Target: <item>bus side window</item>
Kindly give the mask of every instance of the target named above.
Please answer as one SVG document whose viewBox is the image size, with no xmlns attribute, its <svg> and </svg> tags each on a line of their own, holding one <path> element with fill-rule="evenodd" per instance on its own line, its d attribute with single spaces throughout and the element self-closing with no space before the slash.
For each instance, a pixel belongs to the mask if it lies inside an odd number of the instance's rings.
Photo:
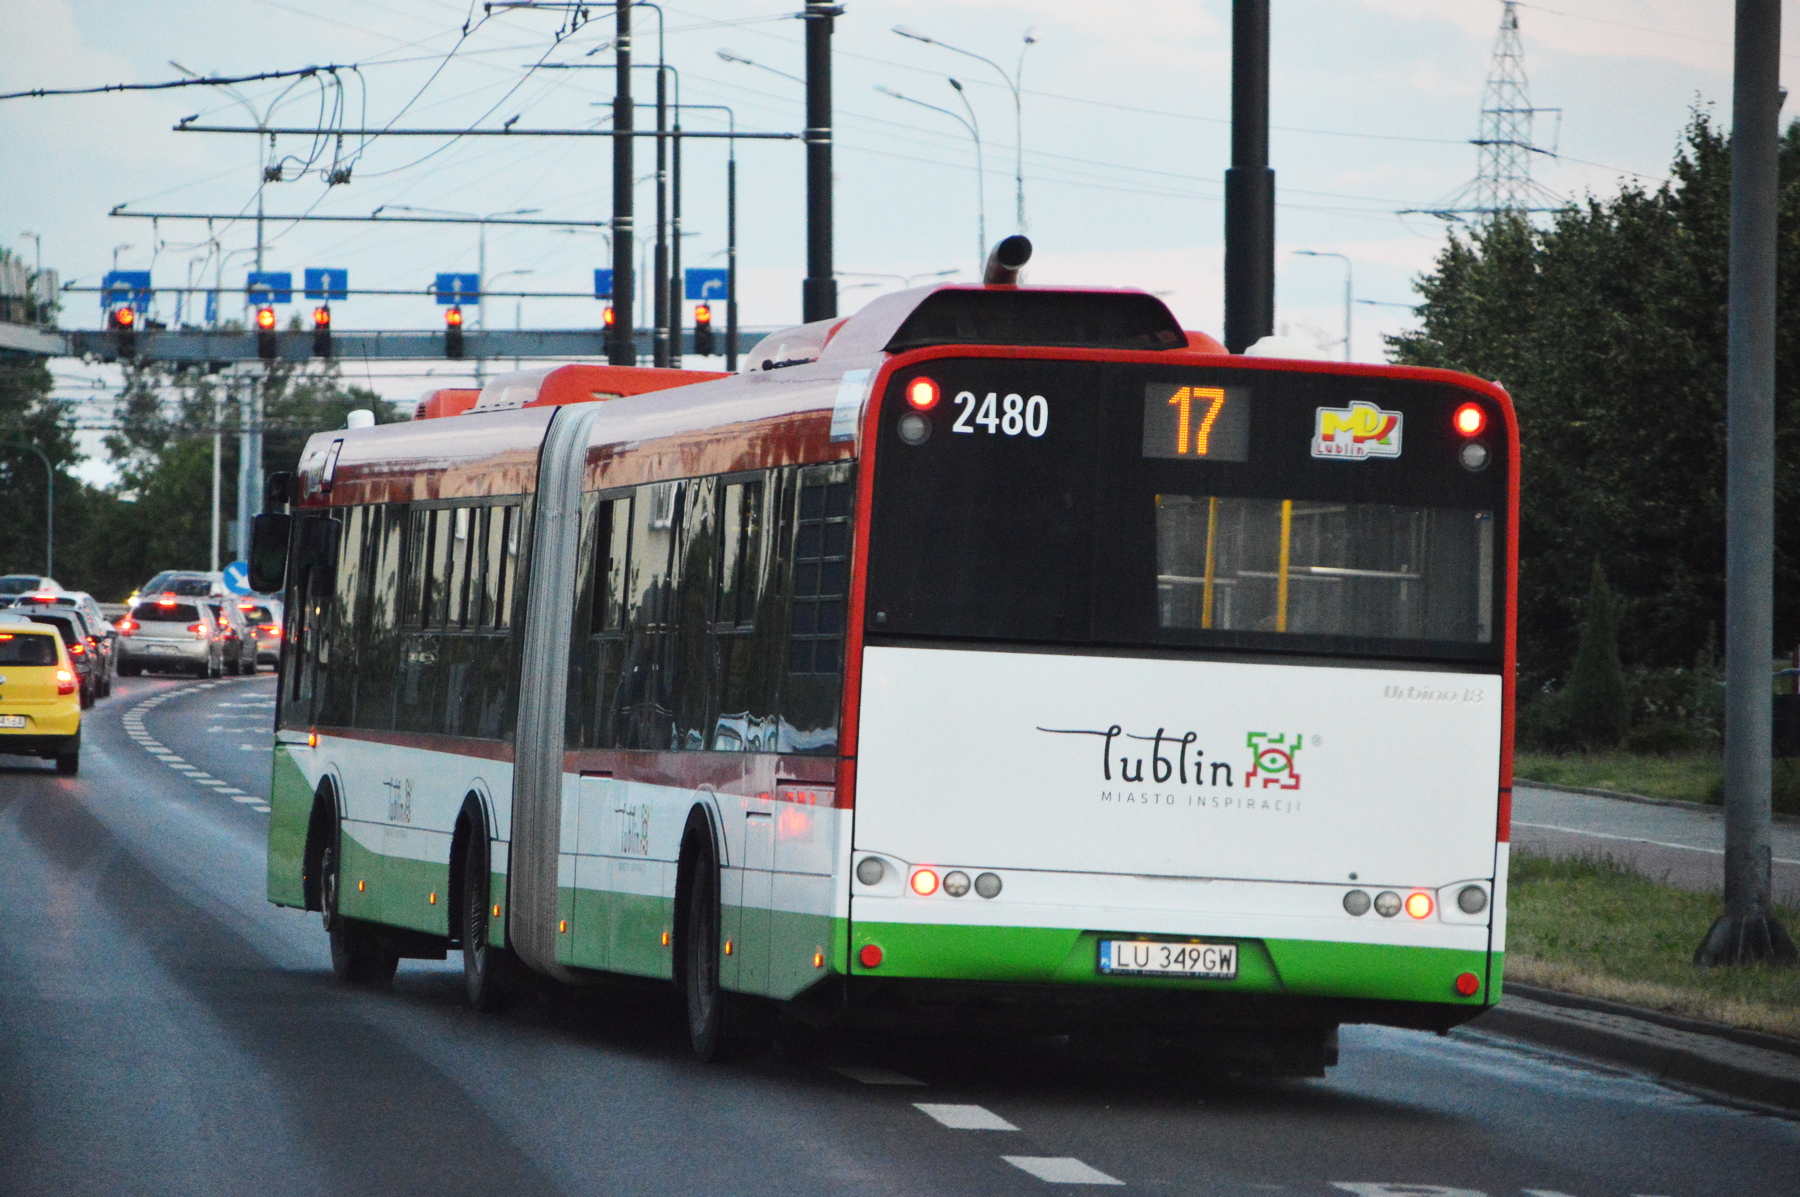
<svg viewBox="0 0 1800 1197">
<path fill-rule="evenodd" d="M 783 542 L 791 580 L 785 674 L 781 686 L 780 752 L 835 753 L 842 686 L 841 678 L 853 507 L 853 467 L 847 463 L 802 470 L 790 529 L 784 529 Z"/>
<path fill-rule="evenodd" d="M 625 581 L 630 542 L 632 498 L 627 495 L 619 498 L 601 500 L 597 502 L 594 526 L 592 593 L 589 627 L 590 635 L 618 634 L 622 628 L 625 603 Z"/>
<path fill-rule="evenodd" d="M 764 483 L 760 480 L 727 484 L 719 522 L 720 541 L 718 598 L 713 620 L 719 631 L 748 631 L 754 626 L 764 569 Z"/>
<path fill-rule="evenodd" d="M 418 627 L 425 625 L 428 618 L 426 610 L 427 578 L 430 572 L 430 554 L 435 510 L 410 510 L 404 545 L 404 561 L 401 579 L 402 604 L 399 621 L 405 626 Z"/>
<path fill-rule="evenodd" d="M 371 508 L 365 538 L 367 604 L 362 619 L 363 635 L 356 673 L 357 699 L 354 727 L 385 730 L 393 727 L 394 681 L 400 669 L 401 576 L 403 536 L 411 513 L 404 505 L 379 505 Z"/>
<path fill-rule="evenodd" d="M 458 506 L 444 513 L 450 517 L 446 556 L 444 614 L 446 626 L 452 630 L 466 626 L 467 620 L 469 570 L 475 510 L 467 506 Z"/>
<path fill-rule="evenodd" d="M 680 533 L 684 520 L 685 491 L 679 482 L 658 482 L 638 487 L 631 504 L 630 554 L 626 565 L 622 623 L 626 638 L 625 660 L 618 684 L 608 698 L 606 715 L 613 747 L 665 749 L 669 747 L 671 706 L 668 688 L 672 668 L 670 624 L 675 615 L 675 596 L 680 560 Z"/>
</svg>

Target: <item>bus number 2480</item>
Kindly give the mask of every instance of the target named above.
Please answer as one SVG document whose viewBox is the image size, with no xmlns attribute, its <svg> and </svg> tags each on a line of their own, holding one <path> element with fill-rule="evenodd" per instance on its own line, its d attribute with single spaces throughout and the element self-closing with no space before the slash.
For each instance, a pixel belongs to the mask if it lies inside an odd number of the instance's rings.
<svg viewBox="0 0 1800 1197">
<path fill-rule="evenodd" d="M 976 429 L 972 424 L 982 425 L 990 435 L 998 432 L 1012 437 L 1023 433 L 1034 438 L 1042 437 L 1048 429 L 1048 403 L 1042 395 L 1034 395 L 1027 399 L 1016 393 L 1008 393 L 1003 398 L 991 391 L 979 402 L 972 392 L 964 391 L 955 395 L 955 401 L 961 409 L 952 427 L 953 432 L 974 434 Z"/>
</svg>

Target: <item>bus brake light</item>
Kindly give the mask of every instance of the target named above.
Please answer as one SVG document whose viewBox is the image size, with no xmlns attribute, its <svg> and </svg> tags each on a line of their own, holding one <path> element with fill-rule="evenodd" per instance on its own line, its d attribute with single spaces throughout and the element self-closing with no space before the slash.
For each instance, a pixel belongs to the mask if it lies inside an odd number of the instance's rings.
<svg viewBox="0 0 1800 1197">
<path fill-rule="evenodd" d="M 1453 423 L 1456 430 L 1465 437 L 1473 437 L 1482 431 L 1486 423 L 1486 415 L 1480 406 L 1472 402 L 1464 404 L 1457 409 L 1453 417 Z"/>
<path fill-rule="evenodd" d="M 907 401 L 916 410 L 927 411 L 933 408 L 939 401 L 941 392 L 937 383 L 929 377 L 920 376 L 911 381 L 906 388 Z"/>
<path fill-rule="evenodd" d="M 929 869 L 919 869 L 912 874 L 910 885 L 913 891 L 920 896 L 929 896 L 935 893 L 939 886 L 939 879 L 935 872 Z"/>
<path fill-rule="evenodd" d="M 1410 894 L 1405 901 L 1405 909 L 1407 914 L 1414 919 L 1424 919 L 1432 913 L 1433 903 L 1431 896 L 1427 893 L 1421 891 Z"/>
</svg>

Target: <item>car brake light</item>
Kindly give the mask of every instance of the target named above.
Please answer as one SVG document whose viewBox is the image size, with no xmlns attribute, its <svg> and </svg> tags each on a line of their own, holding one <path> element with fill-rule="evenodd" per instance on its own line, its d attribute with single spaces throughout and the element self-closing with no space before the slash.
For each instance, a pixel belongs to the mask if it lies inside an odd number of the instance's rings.
<svg viewBox="0 0 1800 1197">
<path fill-rule="evenodd" d="M 203 639 L 207 638 L 208 632 L 207 626 L 203 623 L 195 623 L 188 626 L 188 631 L 195 634 L 196 638 Z"/>
<path fill-rule="evenodd" d="M 263 635 L 272 638 L 279 639 L 282 633 L 280 627 L 273 624 L 263 625 L 258 631 Z"/>
<path fill-rule="evenodd" d="M 68 695 L 74 693 L 76 689 L 76 682 L 71 671 L 64 669 L 56 670 L 57 690 L 58 695 Z"/>
<path fill-rule="evenodd" d="M 69 650 L 72 656 L 85 654 L 87 650 L 85 645 L 78 642 L 73 644 L 69 645 Z"/>
<path fill-rule="evenodd" d="M 117 630 L 123 635 L 130 635 L 138 626 L 136 622 L 127 618 L 120 620 L 116 626 Z"/>
</svg>

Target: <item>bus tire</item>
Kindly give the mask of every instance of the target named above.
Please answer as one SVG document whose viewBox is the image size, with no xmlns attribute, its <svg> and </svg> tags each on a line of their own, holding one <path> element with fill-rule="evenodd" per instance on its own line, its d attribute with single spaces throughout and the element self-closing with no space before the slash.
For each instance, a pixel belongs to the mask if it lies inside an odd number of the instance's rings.
<svg viewBox="0 0 1800 1197">
<path fill-rule="evenodd" d="M 678 984 L 693 1051 L 701 1061 L 715 1060 L 723 1044 L 725 1003 L 720 974 L 720 930 L 721 914 L 720 871 L 710 823 L 704 811 L 696 810 L 689 818 L 678 868 L 677 916 L 679 921 Z"/>
<path fill-rule="evenodd" d="M 468 1003 L 475 1011 L 491 1011 L 499 1005 L 502 959 L 489 942 L 491 903 L 491 880 L 490 847 L 480 807 L 471 800 L 464 807 L 465 841 L 461 862 L 459 902 L 460 916 L 458 931 L 462 946 L 464 982 Z"/>
<path fill-rule="evenodd" d="M 364 925 L 338 914 L 337 905 L 340 883 L 341 826 L 335 826 L 324 847 L 320 871 L 322 922 L 328 934 L 333 973 L 341 981 L 378 987 L 391 983 L 397 969 L 398 955 L 389 947 L 375 939 Z"/>
</svg>

